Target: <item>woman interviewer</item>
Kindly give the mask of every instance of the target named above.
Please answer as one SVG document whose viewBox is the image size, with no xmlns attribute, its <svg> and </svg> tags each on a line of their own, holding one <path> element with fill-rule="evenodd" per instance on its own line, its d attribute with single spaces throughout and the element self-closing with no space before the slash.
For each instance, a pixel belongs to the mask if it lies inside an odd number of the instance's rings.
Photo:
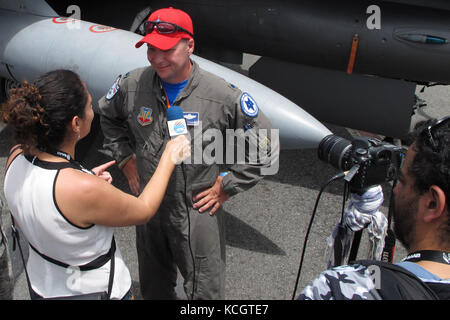
<svg viewBox="0 0 450 320">
<path fill-rule="evenodd" d="M 0 119 L 12 127 L 19 147 L 13 149 L 7 162 L 4 187 L 7 202 L 16 222 L 27 239 L 31 248 L 27 268 L 32 289 L 30 293 L 33 298 L 65 297 L 96 292 L 108 291 L 111 261 L 89 271 L 68 270 L 43 258 L 42 254 L 71 266 L 83 266 L 105 257 L 112 246 L 113 227 L 127 226 L 143 224 L 152 217 L 160 205 L 176 162 L 186 159 L 190 154 L 190 144 L 186 138 L 179 137 L 168 142 L 154 175 L 138 198 L 123 192 L 111 185 L 111 176 L 105 171 L 114 161 L 89 171 L 73 160 L 77 142 L 89 133 L 93 116 L 92 99 L 86 87 L 77 74 L 66 70 L 57 70 L 41 76 L 33 85 L 24 82 L 22 88 L 12 90 L 10 99 L 3 105 Z M 130 274 L 117 247 L 114 262 L 114 280 L 110 299 L 121 299 L 128 296 L 131 285 Z"/>
</svg>

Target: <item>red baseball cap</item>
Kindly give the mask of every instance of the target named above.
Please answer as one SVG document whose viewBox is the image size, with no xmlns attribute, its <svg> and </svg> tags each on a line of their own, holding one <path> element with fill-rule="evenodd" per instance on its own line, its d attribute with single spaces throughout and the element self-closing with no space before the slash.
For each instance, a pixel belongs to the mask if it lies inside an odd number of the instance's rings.
<svg viewBox="0 0 450 320">
<path fill-rule="evenodd" d="M 159 33 L 156 27 L 154 28 L 152 32 L 148 34 L 136 44 L 136 48 L 140 48 L 145 43 L 149 44 L 161 50 L 168 50 L 172 48 L 182 39 L 193 39 L 193 24 L 189 15 L 184 11 L 171 7 L 169 8 L 160 9 L 152 13 L 148 19 L 148 21 L 153 21 L 168 22 L 180 27 L 189 32 L 177 30 L 172 33 Z"/>
</svg>

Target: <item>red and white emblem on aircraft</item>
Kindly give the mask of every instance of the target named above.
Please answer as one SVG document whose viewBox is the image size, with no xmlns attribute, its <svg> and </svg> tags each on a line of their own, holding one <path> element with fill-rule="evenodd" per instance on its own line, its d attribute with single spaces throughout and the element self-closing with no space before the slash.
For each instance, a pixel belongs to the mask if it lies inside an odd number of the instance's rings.
<svg viewBox="0 0 450 320">
<path fill-rule="evenodd" d="M 111 32 L 119 29 L 111 27 L 110 26 L 98 25 L 94 25 L 90 27 L 89 30 L 94 33 L 100 33 Z"/>
<path fill-rule="evenodd" d="M 77 19 L 64 17 L 56 17 L 52 19 L 53 22 L 57 24 L 61 24 L 72 23 L 76 21 L 77 21 Z"/>
</svg>

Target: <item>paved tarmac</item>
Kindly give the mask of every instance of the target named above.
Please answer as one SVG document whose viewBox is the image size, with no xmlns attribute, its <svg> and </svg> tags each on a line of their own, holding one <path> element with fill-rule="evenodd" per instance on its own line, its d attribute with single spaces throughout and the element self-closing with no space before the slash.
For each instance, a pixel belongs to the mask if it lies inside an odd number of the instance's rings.
<svg viewBox="0 0 450 320">
<path fill-rule="evenodd" d="M 301 252 L 308 223 L 321 185 L 339 171 L 317 159 L 316 150 L 282 150 L 280 157 L 280 169 L 277 175 L 267 177 L 251 190 L 233 197 L 224 205 L 227 227 L 227 255 L 226 300 L 264 299 L 285 300 L 291 299 L 297 274 Z M 297 294 L 326 267 L 325 251 L 327 239 L 339 219 L 342 200 L 342 182 L 330 186 L 323 195 L 309 239 Z M 450 114 L 450 90 L 448 86 L 437 86 L 428 89 L 423 93 L 417 94 L 429 104 L 413 117 L 412 123 L 430 116 L 439 117 Z M 115 229 L 117 242 L 133 279 L 133 292 L 136 298 L 140 300 L 138 269 L 135 245 L 135 227 Z M 17 251 L 12 254 L 12 260 L 15 284 L 14 299 L 30 299 L 22 264 Z M 83 163 L 90 167 L 104 163 L 110 159 L 101 149 L 101 138 L 100 134 L 89 148 Z M 13 142 L 10 130 L 0 125 L 0 170 L 2 177 L 8 151 Z M 113 168 L 114 185 L 128 192 L 128 187 L 124 177 L 117 168 Z M 332 132 L 350 139 L 349 131 L 341 127 L 328 125 Z M 363 236 L 358 258 L 363 258 L 367 245 L 367 239 Z M 385 200 L 382 212 L 387 213 L 389 194 L 389 186 L 385 186 Z M 406 252 L 398 244 L 395 261 L 400 260 Z M 9 215 L 3 215 L 3 227 L 9 235 Z M 3 197 L 3 178 L 0 187 Z M 178 291 L 182 297 L 182 290 L 178 286 Z"/>
</svg>

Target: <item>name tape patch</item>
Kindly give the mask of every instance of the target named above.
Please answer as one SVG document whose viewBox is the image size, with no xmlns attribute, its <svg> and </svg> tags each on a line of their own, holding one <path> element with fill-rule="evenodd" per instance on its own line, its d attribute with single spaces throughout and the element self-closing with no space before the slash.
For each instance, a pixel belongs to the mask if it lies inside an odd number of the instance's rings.
<svg viewBox="0 0 450 320">
<path fill-rule="evenodd" d="M 197 112 L 184 112 L 183 115 L 186 121 L 187 126 L 198 126 L 199 124 L 199 113 Z"/>
</svg>

